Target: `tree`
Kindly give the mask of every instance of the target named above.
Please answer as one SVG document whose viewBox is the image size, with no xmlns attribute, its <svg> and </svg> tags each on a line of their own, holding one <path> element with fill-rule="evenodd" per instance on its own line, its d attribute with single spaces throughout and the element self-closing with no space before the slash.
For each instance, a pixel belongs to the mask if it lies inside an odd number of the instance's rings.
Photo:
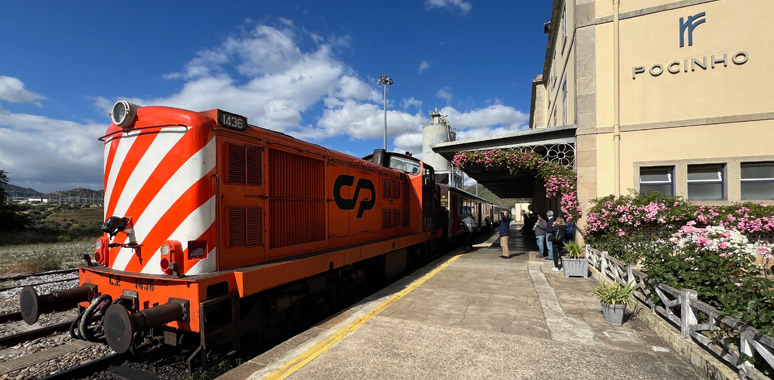
<svg viewBox="0 0 774 380">
<path fill-rule="evenodd" d="M 19 209 L 15 204 L 7 202 L 7 195 L 4 189 L 0 186 L 0 231 L 18 231 L 26 229 L 29 219 L 19 211 Z M 8 174 L 5 170 L 0 170 L 0 184 L 8 184 L 9 179 Z"/>
<path fill-rule="evenodd" d="M 8 184 L 8 179 L 7 172 L 4 170 L 0 170 L 0 185 L 6 185 Z M 0 186 L 0 207 L 4 206 L 6 202 L 7 195 L 4 188 Z"/>
</svg>

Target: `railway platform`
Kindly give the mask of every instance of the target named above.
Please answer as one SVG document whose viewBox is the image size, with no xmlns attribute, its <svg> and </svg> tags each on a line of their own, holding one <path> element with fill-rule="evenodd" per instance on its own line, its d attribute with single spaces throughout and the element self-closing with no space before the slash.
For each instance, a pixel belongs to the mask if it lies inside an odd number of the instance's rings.
<svg viewBox="0 0 774 380">
<path fill-rule="evenodd" d="M 458 249 L 440 258 L 344 311 L 219 377 L 224 380 L 263 379 L 619 379 L 698 379 L 703 377 L 673 351 L 668 344 L 635 318 L 629 317 L 621 327 L 610 326 L 604 321 L 599 303 L 593 295 L 594 279 L 566 278 L 561 271 L 552 271 L 553 263 L 535 257 L 537 247 L 531 239 L 524 239 L 514 223 L 509 241 L 512 258 L 502 259 L 496 234 L 477 244 L 473 252 L 465 253 Z"/>
</svg>

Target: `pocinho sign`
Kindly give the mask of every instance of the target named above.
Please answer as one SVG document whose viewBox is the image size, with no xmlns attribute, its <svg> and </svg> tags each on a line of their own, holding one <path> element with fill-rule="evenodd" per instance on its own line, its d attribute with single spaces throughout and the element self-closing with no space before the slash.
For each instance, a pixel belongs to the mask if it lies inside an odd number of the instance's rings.
<svg viewBox="0 0 774 380">
<path fill-rule="evenodd" d="M 740 51 L 733 54 L 725 53 L 697 58 L 695 57 L 678 59 L 665 63 L 657 63 L 646 66 L 634 66 L 632 69 L 632 79 L 636 80 L 639 75 L 648 74 L 653 77 L 658 77 L 666 72 L 673 75 L 682 72 L 686 73 L 701 70 L 713 70 L 721 67 L 725 68 L 732 64 L 736 66 L 743 65 L 749 61 L 749 53 Z M 693 46 L 694 36 L 695 29 L 706 22 L 706 12 L 700 12 L 698 14 L 679 19 L 679 44 L 680 48 L 684 48 L 687 40 L 687 46 Z"/>
</svg>

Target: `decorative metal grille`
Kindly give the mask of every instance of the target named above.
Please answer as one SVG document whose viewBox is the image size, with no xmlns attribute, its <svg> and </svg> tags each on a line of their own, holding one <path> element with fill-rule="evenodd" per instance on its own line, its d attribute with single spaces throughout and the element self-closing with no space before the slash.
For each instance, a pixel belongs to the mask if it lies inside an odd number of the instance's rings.
<svg viewBox="0 0 774 380">
<path fill-rule="evenodd" d="M 547 161 L 560 163 L 560 164 L 569 168 L 575 168 L 576 148 L 574 143 L 560 143 L 556 144 L 537 145 L 528 147 L 531 151 L 542 155 Z"/>
</svg>

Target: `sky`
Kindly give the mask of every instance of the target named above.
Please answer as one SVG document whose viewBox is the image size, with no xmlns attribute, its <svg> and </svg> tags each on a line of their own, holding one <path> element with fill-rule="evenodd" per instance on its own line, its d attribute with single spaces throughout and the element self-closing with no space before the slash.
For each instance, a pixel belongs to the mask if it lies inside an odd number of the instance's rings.
<svg viewBox="0 0 774 380">
<path fill-rule="evenodd" d="M 116 100 L 125 99 L 139 105 L 163 105 L 201 111 L 217 108 L 246 116 L 250 123 L 362 158 L 383 145 L 384 125 L 383 88 L 377 85 L 378 75 L 388 75 L 395 83 L 387 88 L 387 149 L 422 156 L 422 126 L 429 124 L 429 114 L 436 106 L 462 139 L 505 134 L 528 129 L 531 82 L 542 70 L 547 39 L 542 26 L 550 17 L 552 1 L 437 0 L 349 1 L 137 1 L 120 3 L 111 1 L 21 1 L 0 1 L 0 170 L 6 170 L 11 184 L 47 192 L 77 188 L 103 189 L 101 138 L 110 123 L 109 111 Z"/>
</svg>

